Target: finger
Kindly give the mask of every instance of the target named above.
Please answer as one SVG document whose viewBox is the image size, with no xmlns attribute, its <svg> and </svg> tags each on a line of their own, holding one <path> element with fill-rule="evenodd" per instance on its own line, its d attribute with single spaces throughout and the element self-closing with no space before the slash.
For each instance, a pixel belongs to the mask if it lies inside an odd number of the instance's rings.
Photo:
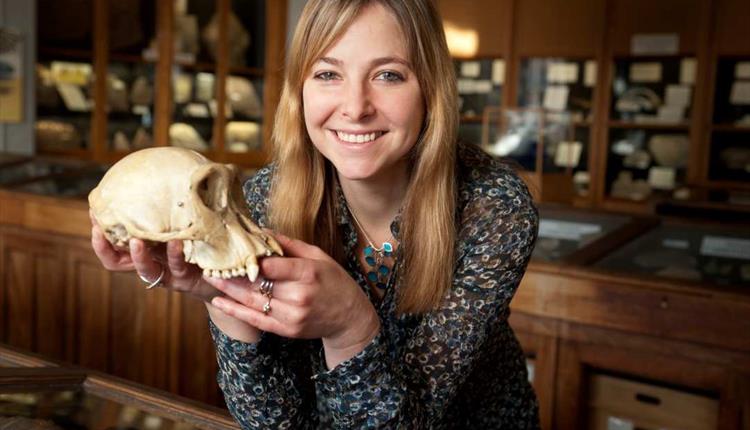
<svg viewBox="0 0 750 430">
<path fill-rule="evenodd" d="M 98 226 L 94 225 L 92 228 L 92 248 L 104 267 L 108 270 L 133 270 L 134 266 L 131 258 L 129 254 L 120 252 L 114 249 Z"/>
<path fill-rule="evenodd" d="M 89 215 L 91 222 L 93 226 L 98 226 L 98 223 L 93 213 L 93 211 L 90 207 L 89 211 Z"/>
<path fill-rule="evenodd" d="M 166 244 L 167 263 L 171 272 L 174 276 L 181 277 L 187 276 L 191 266 L 185 260 L 183 250 L 183 240 L 171 240 Z"/>
<path fill-rule="evenodd" d="M 154 280 L 158 278 L 163 268 L 152 256 L 142 240 L 138 239 L 131 239 L 129 243 L 131 257 L 137 273 L 142 277 L 149 280 Z"/>
<path fill-rule="evenodd" d="M 281 281 L 299 281 L 310 282 L 314 281 L 315 277 L 313 262 L 309 259 L 285 257 L 265 257 L 259 261 L 261 275 L 269 279 Z"/>
<path fill-rule="evenodd" d="M 271 302 L 271 308 L 268 314 L 264 314 L 263 312 L 236 302 L 230 299 L 221 297 L 215 297 L 211 302 L 212 305 L 228 315 L 237 318 L 262 331 L 270 332 L 281 336 L 288 337 L 288 333 L 285 329 L 284 324 L 272 315 L 280 313 L 280 309 L 276 309 L 278 304 L 275 300 Z"/>
<path fill-rule="evenodd" d="M 319 259 L 324 255 L 326 255 L 321 249 L 316 246 L 312 245 L 300 240 L 294 239 L 282 234 L 268 230 L 268 234 L 272 235 L 282 248 L 286 257 L 303 257 Z"/>
</svg>

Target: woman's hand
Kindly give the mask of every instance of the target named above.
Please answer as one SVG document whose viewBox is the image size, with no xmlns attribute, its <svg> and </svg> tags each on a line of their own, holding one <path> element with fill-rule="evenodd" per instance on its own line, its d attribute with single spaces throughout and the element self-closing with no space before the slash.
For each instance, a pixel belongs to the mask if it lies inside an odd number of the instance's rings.
<svg viewBox="0 0 750 430">
<path fill-rule="evenodd" d="M 260 262 L 260 278 L 252 283 L 245 279 L 234 278 L 230 279 L 206 278 L 214 287 L 226 294 L 225 298 L 219 297 L 212 299 L 212 304 L 228 314 L 234 316 L 259 329 L 290 338 L 321 338 L 324 345 L 327 365 L 330 369 L 359 353 L 376 336 L 380 329 L 379 317 L 366 295 L 342 267 L 318 247 L 278 234 L 273 235 L 283 249 L 286 257 L 265 257 Z M 259 289 L 263 277 L 274 282 L 271 299 L 261 293 Z M 271 310 L 265 315 L 262 308 L 269 302 Z"/>
<path fill-rule="evenodd" d="M 260 332 L 255 328 L 235 318 L 228 316 L 209 304 L 212 298 L 223 295 L 202 278 L 202 271 L 198 266 L 185 261 L 183 251 L 183 242 L 179 240 L 172 240 L 165 244 L 161 243 L 153 247 L 148 247 L 141 239 L 131 239 L 129 243 L 129 250 L 117 250 L 109 243 L 94 217 L 90 214 L 92 225 L 92 247 L 99 260 L 106 269 L 112 271 L 130 271 L 135 270 L 143 279 L 156 280 L 164 269 L 164 274 L 160 283 L 170 289 L 190 295 L 206 302 L 207 308 L 212 321 L 229 337 L 246 342 L 256 342 L 259 338 Z"/>
</svg>

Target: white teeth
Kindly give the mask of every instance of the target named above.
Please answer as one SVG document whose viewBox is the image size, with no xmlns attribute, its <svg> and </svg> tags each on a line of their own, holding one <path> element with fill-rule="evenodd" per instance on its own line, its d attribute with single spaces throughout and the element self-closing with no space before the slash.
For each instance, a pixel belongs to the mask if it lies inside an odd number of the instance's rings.
<svg viewBox="0 0 750 430">
<path fill-rule="evenodd" d="M 211 270 L 209 269 L 204 269 L 203 271 L 203 275 L 206 276 L 210 277 L 211 275 Z"/>
<path fill-rule="evenodd" d="M 364 134 L 348 134 L 337 130 L 337 136 L 343 141 L 351 143 L 365 143 L 374 140 L 381 135 L 381 132 L 375 132 Z"/>
<path fill-rule="evenodd" d="M 242 267 L 238 269 L 238 275 L 236 276 L 244 276 L 246 275 L 246 271 L 245 268 Z"/>
<path fill-rule="evenodd" d="M 222 273 L 222 277 L 226 279 L 231 278 L 231 270 L 223 270 Z"/>
<path fill-rule="evenodd" d="M 218 278 L 219 278 L 221 274 L 219 270 L 212 270 L 211 273 L 211 277 Z"/>
<path fill-rule="evenodd" d="M 249 264 L 248 264 L 246 268 L 246 273 L 250 281 L 253 282 L 257 279 L 259 271 L 259 267 L 257 265 Z"/>
<path fill-rule="evenodd" d="M 232 269 L 231 272 L 232 277 L 237 277 L 239 274 L 239 270 L 235 268 L 236 269 Z"/>
</svg>

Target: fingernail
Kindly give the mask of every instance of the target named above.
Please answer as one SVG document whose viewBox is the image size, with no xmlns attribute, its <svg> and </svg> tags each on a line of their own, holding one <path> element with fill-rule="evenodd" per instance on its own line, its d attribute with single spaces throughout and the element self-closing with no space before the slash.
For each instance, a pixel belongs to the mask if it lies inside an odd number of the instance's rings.
<svg viewBox="0 0 750 430">
<path fill-rule="evenodd" d="M 131 239 L 129 242 L 129 246 L 130 250 L 135 251 L 140 251 L 140 245 L 136 239 Z"/>
<path fill-rule="evenodd" d="M 224 304 L 222 299 L 218 297 L 214 297 L 211 301 L 212 306 L 213 306 L 220 309 L 224 307 Z"/>
</svg>

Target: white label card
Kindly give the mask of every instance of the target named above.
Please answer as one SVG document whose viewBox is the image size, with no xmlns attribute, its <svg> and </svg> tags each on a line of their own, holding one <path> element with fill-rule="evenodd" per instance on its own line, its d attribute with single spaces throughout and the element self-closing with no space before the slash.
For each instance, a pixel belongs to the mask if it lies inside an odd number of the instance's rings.
<svg viewBox="0 0 750 430">
<path fill-rule="evenodd" d="M 695 58 L 686 58 L 681 61 L 680 74 L 680 83 L 685 84 L 692 85 L 695 83 L 697 62 Z"/>
<path fill-rule="evenodd" d="M 666 248 L 685 250 L 689 249 L 690 244 L 688 240 L 678 239 L 671 239 L 667 238 L 662 241 L 662 246 Z"/>
<path fill-rule="evenodd" d="M 705 256 L 729 258 L 735 259 L 750 260 L 750 240 L 746 239 L 742 239 L 720 236 L 712 236 L 708 235 L 703 237 L 700 249 L 700 254 Z"/>
<path fill-rule="evenodd" d="M 736 105 L 750 105 L 750 81 L 735 81 L 732 86 L 730 96 L 730 103 Z"/>
<path fill-rule="evenodd" d="M 735 79 L 750 79 L 750 62 L 738 62 L 735 66 Z"/>
<path fill-rule="evenodd" d="M 476 61 L 466 61 L 461 63 L 460 71 L 461 77 L 472 78 L 479 78 L 481 71 L 481 63 Z"/>
<path fill-rule="evenodd" d="M 584 72 L 584 85 L 588 87 L 593 87 L 596 85 L 597 77 L 597 65 L 596 61 L 592 60 L 585 61 Z"/>
<path fill-rule="evenodd" d="M 503 85 L 505 77 L 505 64 L 504 60 L 494 60 L 492 64 L 492 74 L 491 78 L 494 85 Z"/>
<path fill-rule="evenodd" d="M 547 83 L 561 83 L 566 84 L 575 83 L 578 81 L 579 67 L 577 63 L 553 63 L 548 65 L 547 72 Z"/>
<path fill-rule="evenodd" d="M 680 123 L 684 121 L 685 112 L 685 108 L 680 106 L 670 106 L 662 106 L 658 108 L 656 122 L 661 123 Z"/>
<path fill-rule="evenodd" d="M 665 105 L 679 107 L 686 107 L 690 106 L 691 102 L 692 91 L 692 87 L 687 85 L 667 85 L 666 89 L 665 100 Z"/>
<path fill-rule="evenodd" d="M 572 141 L 562 141 L 557 145 L 554 162 L 557 167 L 568 167 L 573 168 L 579 165 L 583 147 L 582 142 Z"/>
<path fill-rule="evenodd" d="M 78 112 L 84 112 L 89 110 L 89 103 L 80 87 L 76 85 L 68 83 L 58 83 L 56 86 L 57 90 L 63 101 L 67 109 Z"/>
<path fill-rule="evenodd" d="M 657 83 L 662 81 L 662 67 L 660 63 L 652 62 L 647 63 L 634 63 L 630 65 L 629 76 L 631 82 L 652 83 Z"/>
<path fill-rule="evenodd" d="M 567 85 L 553 85 L 545 88 L 543 106 L 546 109 L 554 111 L 561 111 L 566 110 L 568 101 L 569 89 Z"/>
<path fill-rule="evenodd" d="M 595 224 L 575 222 L 559 220 L 545 219 L 541 219 L 539 223 L 539 231 L 538 236 L 546 238 L 579 241 L 585 236 L 601 233 L 602 230 L 600 225 Z"/>
<path fill-rule="evenodd" d="M 674 168 L 657 166 L 655 166 L 650 168 L 648 175 L 648 183 L 655 189 L 666 190 L 670 190 L 674 189 L 675 185 L 676 172 Z"/>
<path fill-rule="evenodd" d="M 652 54 L 661 55 L 671 55 L 679 53 L 679 34 L 669 33 L 671 34 L 636 34 L 632 36 L 631 43 L 631 53 L 637 55 Z"/>
</svg>

